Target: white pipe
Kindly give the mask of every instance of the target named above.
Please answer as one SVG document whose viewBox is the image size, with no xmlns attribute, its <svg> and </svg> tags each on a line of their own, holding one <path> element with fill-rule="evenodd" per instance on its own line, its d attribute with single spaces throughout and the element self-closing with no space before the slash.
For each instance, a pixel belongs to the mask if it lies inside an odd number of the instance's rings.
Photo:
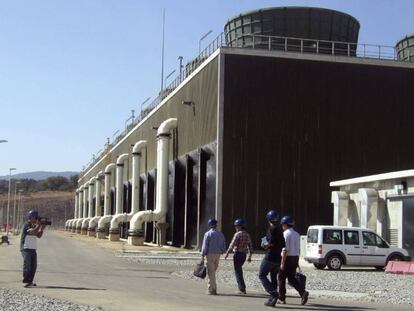
<svg viewBox="0 0 414 311">
<path fill-rule="evenodd" d="M 177 118 L 170 118 L 162 123 L 159 127 L 157 133 L 157 174 L 156 197 L 156 207 L 154 211 L 149 210 L 136 213 L 131 220 L 129 233 L 131 236 L 136 235 L 142 235 L 143 231 L 142 226 L 144 222 L 158 222 L 162 223 L 166 221 L 166 216 L 168 208 L 168 174 L 169 170 L 168 167 L 169 145 L 170 131 L 177 127 Z"/>
<path fill-rule="evenodd" d="M 94 231 L 97 225 L 99 220 L 101 217 L 101 199 L 100 201 L 101 193 L 101 178 L 103 174 L 102 170 L 96 175 L 95 188 L 95 195 L 96 199 L 95 204 L 95 216 L 90 220 L 88 230 L 93 231 Z"/>
<path fill-rule="evenodd" d="M 140 168 L 140 158 L 142 154 L 141 150 L 146 147 L 147 142 L 144 140 L 142 140 L 137 142 L 134 146 L 132 150 L 132 193 L 131 212 L 129 213 L 118 214 L 114 216 L 111 222 L 111 229 L 119 228 L 119 224 L 126 222 L 128 222 L 132 219 L 133 215 L 139 211 L 139 188 L 140 182 L 139 184 Z"/>
<path fill-rule="evenodd" d="M 93 215 L 93 190 L 94 184 L 96 177 L 92 177 L 88 182 L 87 185 L 88 183 L 87 189 L 88 187 L 87 194 L 87 200 L 88 208 L 86 215 L 83 220 L 82 223 L 81 229 L 83 230 L 87 230 L 88 228 L 89 222 L 91 219 Z"/>
<path fill-rule="evenodd" d="M 74 214 L 74 218 L 70 219 L 67 221 L 66 222 L 66 230 L 70 230 L 72 227 L 74 221 L 76 220 L 78 211 L 78 190 L 77 188 L 75 195 L 75 203 Z"/>
<path fill-rule="evenodd" d="M 83 209 L 85 208 L 84 203 L 84 188 L 86 188 L 82 185 L 79 189 L 79 196 L 78 203 L 79 201 L 78 217 L 75 223 L 75 225 L 74 229 L 77 230 L 79 229 L 80 230 L 83 218 Z"/>
<path fill-rule="evenodd" d="M 78 210 L 78 191 L 77 189 L 75 196 L 75 205 L 74 214 L 74 218 L 78 217 L 77 216 Z"/>
<path fill-rule="evenodd" d="M 87 202 L 89 186 L 89 182 L 87 182 L 84 184 L 83 201 L 83 213 L 82 217 L 85 218 L 87 218 L 87 216 L 88 202 Z"/>
<path fill-rule="evenodd" d="M 124 153 L 119 156 L 116 163 L 116 215 L 112 218 L 110 228 L 110 233 L 115 233 L 113 234 L 119 233 L 119 222 L 113 222 L 114 218 L 119 215 L 123 215 L 123 207 L 125 198 L 124 197 L 124 187 L 123 183 L 124 179 L 124 175 L 127 176 L 127 172 L 128 168 L 125 162 L 128 160 L 129 156 L 127 153 Z"/>
<path fill-rule="evenodd" d="M 107 165 L 104 171 L 105 176 L 104 185 L 105 189 L 104 190 L 104 216 L 99 219 L 97 231 L 105 231 L 106 226 L 110 221 L 112 217 L 110 209 L 111 209 L 111 199 L 110 195 L 111 185 L 111 176 L 115 167 L 115 163 L 110 163 L 112 164 Z"/>
</svg>

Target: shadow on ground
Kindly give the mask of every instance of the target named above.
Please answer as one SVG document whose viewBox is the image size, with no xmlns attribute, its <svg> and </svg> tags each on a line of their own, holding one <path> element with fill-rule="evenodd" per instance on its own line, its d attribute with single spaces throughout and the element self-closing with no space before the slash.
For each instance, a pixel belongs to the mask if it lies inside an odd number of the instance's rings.
<svg viewBox="0 0 414 311">
<path fill-rule="evenodd" d="M 37 286 L 35 287 L 31 287 L 35 289 L 37 288 L 50 289 L 60 289 L 77 290 L 83 290 L 100 291 L 105 291 L 106 289 L 95 288 L 77 287 L 59 286 Z"/>
</svg>

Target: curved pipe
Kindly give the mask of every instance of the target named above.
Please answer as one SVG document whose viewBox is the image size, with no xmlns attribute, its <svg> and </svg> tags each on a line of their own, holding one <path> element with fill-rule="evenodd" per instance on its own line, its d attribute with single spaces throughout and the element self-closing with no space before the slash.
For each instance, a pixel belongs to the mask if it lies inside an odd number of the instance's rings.
<svg viewBox="0 0 414 311">
<path fill-rule="evenodd" d="M 72 226 L 73 221 L 77 218 L 78 208 L 78 190 L 76 190 L 75 196 L 74 213 L 74 218 L 67 220 L 65 224 L 65 228 L 66 230 L 70 230 Z"/>
<path fill-rule="evenodd" d="M 123 215 L 124 191 L 123 183 L 124 179 L 124 175 L 127 176 L 127 172 L 128 168 L 125 165 L 125 161 L 127 161 L 129 157 L 128 153 L 124 153 L 119 156 L 116 163 L 116 215 L 112 218 L 109 232 L 112 234 L 119 234 L 119 228 L 118 223 L 113 223 L 113 219 L 119 215 Z"/>
<path fill-rule="evenodd" d="M 83 201 L 84 196 L 83 194 L 85 186 L 84 188 L 83 184 L 79 189 L 79 193 L 78 204 L 79 202 L 78 214 L 77 218 L 74 222 L 74 226 L 73 231 L 80 232 L 82 222 L 83 218 L 84 200 Z"/>
<path fill-rule="evenodd" d="M 104 232 L 105 232 L 106 228 L 106 226 L 110 221 L 112 217 L 110 213 L 111 197 L 110 198 L 111 180 L 111 176 L 115 167 L 116 167 L 114 163 L 109 163 L 106 167 L 104 171 L 105 176 L 104 187 L 104 216 L 99 219 L 97 231 Z"/>
<path fill-rule="evenodd" d="M 93 205 L 92 207 L 93 199 L 93 189 L 95 184 L 96 178 L 94 175 L 88 182 L 87 200 L 88 208 L 86 216 L 83 220 L 81 229 L 83 230 L 87 230 L 89 223 L 89 222 L 93 216 Z"/>
<path fill-rule="evenodd" d="M 139 211 L 139 187 L 140 165 L 140 158 L 142 155 L 142 150 L 147 146 L 147 141 L 143 140 L 137 142 L 134 146 L 132 150 L 132 193 L 131 212 L 129 213 L 118 214 L 114 216 L 111 222 L 111 229 L 119 228 L 120 223 L 128 222 L 132 219 L 133 215 Z"/>
<path fill-rule="evenodd" d="M 165 223 L 168 206 L 168 177 L 169 169 L 168 171 L 169 142 L 171 129 L 172 130 L 177 127 L 177 118 L 170 118 L 162 123 L 159 127 L 157 133 L 157 174 L 156 197 L 156 207 L 154 211 L 149 210 L 136 213 L 131 219 L 130 226 L 129 235 L 134 236 L 142 236 L 143 232 L 142 226 L 144 222 L 156 222 Z"/>
<path fill-rule="evenodd" d="M 88 209 L 87 198 L 88 194 L 89 182 L 87 182 L 82 186 L 84 186 L 83 195 L 82 197 L 83 203 L 82 217 L 78 222 L 78 226 L 77 230 L 81 232 L 79 233 L 82 233 L 83 222 L 87 217 L 87 207 Z"/>
<path fill-rule="evenodd" d="M 88 230 L 90 231 L 94 231 L 97 225 L 99 220 L 101 217 L 101 203 L 100 199 L 101 195 L 101 178 L 103 174 L 102 170 L 96 175 L 95 188 L 95 195 L 96 199 L 95 204 L 95 216 L 90 220 Z"/>
</svg>

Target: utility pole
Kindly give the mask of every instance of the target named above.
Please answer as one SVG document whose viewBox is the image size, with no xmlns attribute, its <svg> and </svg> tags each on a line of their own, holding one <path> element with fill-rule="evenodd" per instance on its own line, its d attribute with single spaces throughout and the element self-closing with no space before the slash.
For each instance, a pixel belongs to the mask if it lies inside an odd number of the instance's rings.
<svg viewBox="0 0 414 311">
<path fill-rule="evenodd" d="M 162 96 L 164 85 L 163 86 L 164 80 L 164 56 L 165 34 L 165 9 L 163 9 L 163 18 L 162 35 L 162 60 L 161 77 L 161 86 L 160 95 Z"/>
<path fill-rule="evenodd" d="M 182 80 L 182 76 L 183 66 L 182 64 L 183 60 L 183 56 L 179 56 L 178 58 L 179 62 L 179 66 L 180 80 Z"/>
<path fill-rule="evenodd" d="M 17 214 L 17 223 L 16 230 L 19 225 L 21 221 L 21 194 L 23 190 L 21 189 L 19 189 L 18 203 Z"/>
<path fill-rule="evenodd" d="M 9 179 L 8 196 L 7 210 L 6 219 L 6 235 L 8 235 L 9 229 L 9 223 L 10 216 L 9 218 L 10 208 L 10 203 L 11 185 L 11 172 L 14 170 L 16 170 L 16 168 L 9 168 Z"/>
<path fill-rule="evenodd" d="M 13 228 L 15 233 L 16 221 L 16 213 L 17 209 L 16 211 L 17 199 L 17 185 L 21 183 L 19 181 L 15 181 L 15 187 L 13 205 Z"/>
</svg>

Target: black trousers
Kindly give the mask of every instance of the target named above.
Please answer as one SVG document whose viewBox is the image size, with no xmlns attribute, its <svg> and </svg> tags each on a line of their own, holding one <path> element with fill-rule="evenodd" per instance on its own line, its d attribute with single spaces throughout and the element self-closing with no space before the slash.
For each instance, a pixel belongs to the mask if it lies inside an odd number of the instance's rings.
<svg viewBox="0 0 414 311">
<path fill-rule="evenodd" d="M 37 266 L 37 254 L 36 250 L 30 249 L 25 249 L 21 251 L 23 258 L 24 262 L 23 267 L 23 283 L 32 283 L 36 272 Z"/>
<path fill-rule="evenodd" d="M 290 285 L 294 287 L 301 297 L 305 290 L 299 283 L 295 277 L 296 271 L 298 267 L 299 263 L 299 256 L 287 256 L 285 262 L 284 270 L 280 270 L 278 276 L 279 294 L 279 298 L 284 301 L 286 297 L 286 278 L 289 281 Z"/>
</svg>

